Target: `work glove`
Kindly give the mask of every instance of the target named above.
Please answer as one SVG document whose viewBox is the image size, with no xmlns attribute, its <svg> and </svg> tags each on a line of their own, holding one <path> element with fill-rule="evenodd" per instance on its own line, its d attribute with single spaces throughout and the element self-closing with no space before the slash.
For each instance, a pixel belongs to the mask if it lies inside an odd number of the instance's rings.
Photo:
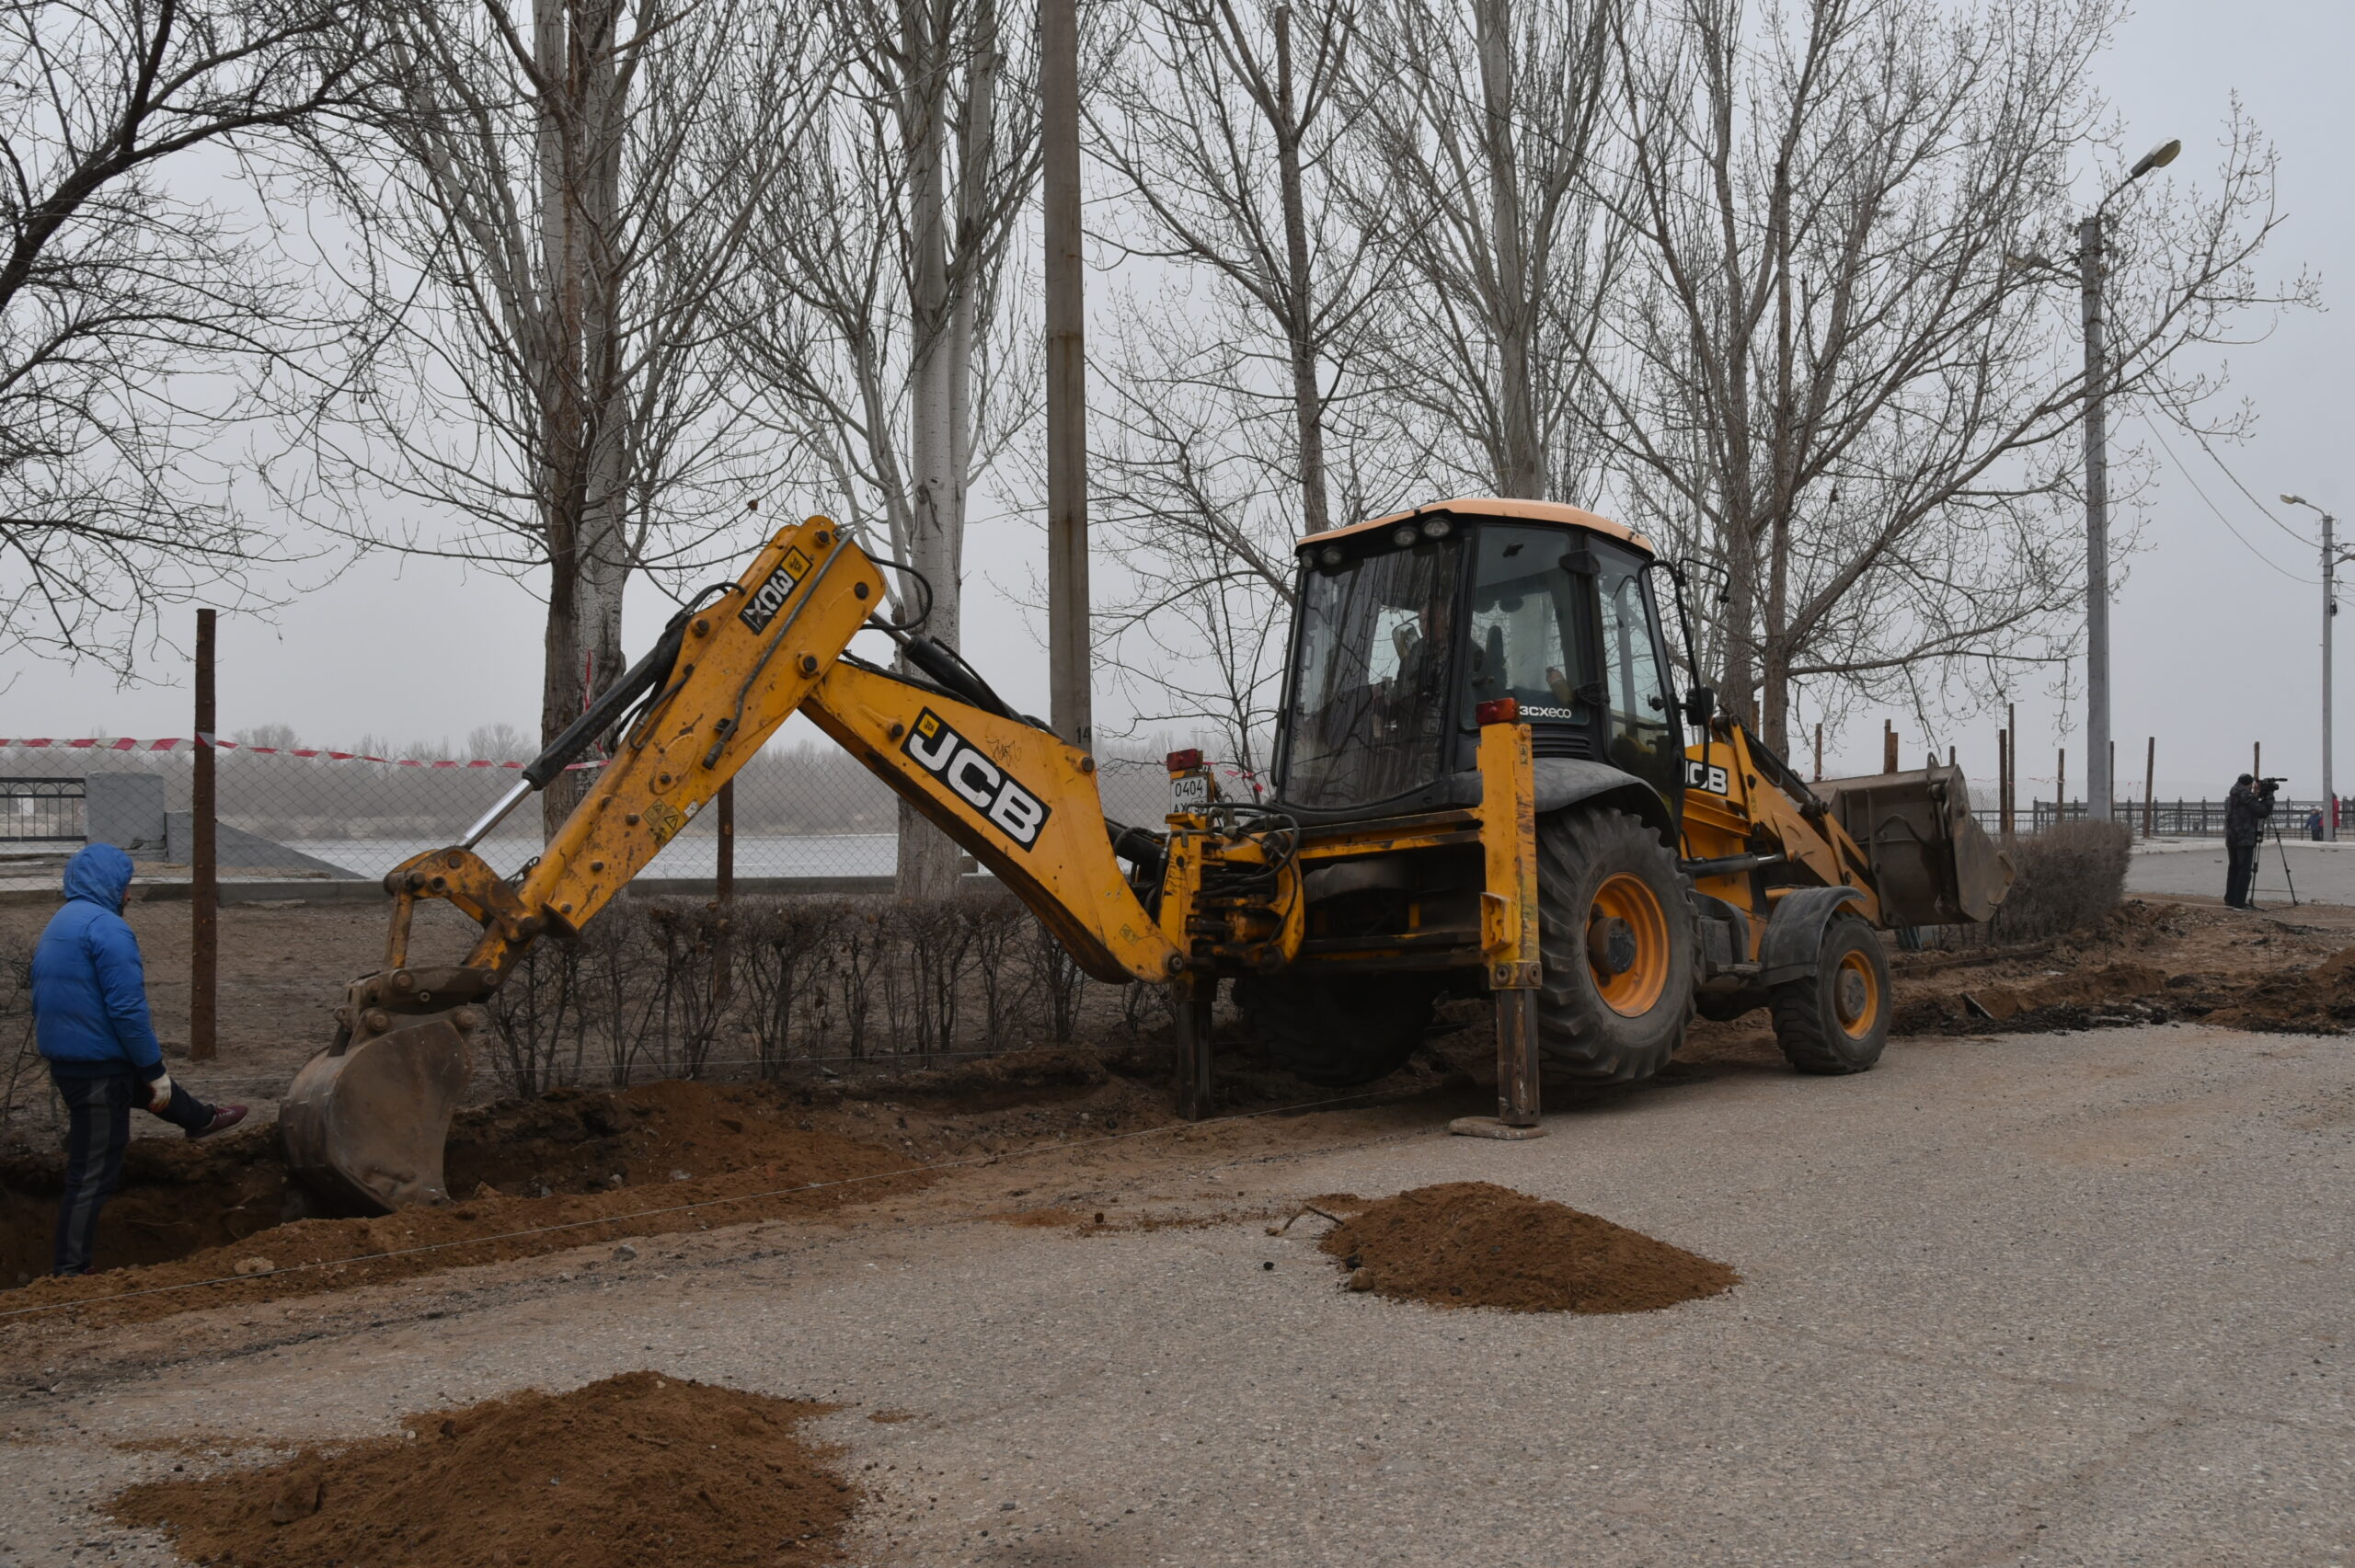
<svg viewBox="0 0 2355 1568">
<path fill-rule="evenodd" d="M 172 1101 L 174 1085 L 167 1072 L 159 1066 L 156 1076 L 146 1083 L 149 1098 L 146 1107 L 150 1113 L 160 1116 L 166 1113 Z"/>
</svg>

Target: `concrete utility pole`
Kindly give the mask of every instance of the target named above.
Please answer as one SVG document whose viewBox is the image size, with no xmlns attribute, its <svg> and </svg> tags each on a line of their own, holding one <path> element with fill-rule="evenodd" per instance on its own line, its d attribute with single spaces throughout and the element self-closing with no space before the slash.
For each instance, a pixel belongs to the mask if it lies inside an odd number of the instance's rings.
<svg viewBox="0 0 2355 1568">
<path fill-rule="evenodd" d="M 1080 163 L 1077 0 L 1041 0 L 1040 14 L 1048 515 L 1051 723 L 1065 741 L 1086 750 L 1093 745 L 1089 603 L 1084 275 Z"/>
<path fill-rule="evenodd" d="M 2321 789 L 2324 805 L 2324 834 L 2326 841 L 2336 841 L 2338 813 L 2333 785 L 2333 633 L 2336 612 L 2335 570 L 2338 556 L 2334 539 L 2335 516 L 2300 497 L 2283 493 L 2282 502 L 2313 509 L 2321 519 L 2321 555 L 2323 593 L 2321 694 Z"/>
<path fill-rule="evenodd" d="M 2171 140 L 2145 155 L 2079 224 L 2077 256 L 2086 395 L 2084 420 L 2086 520 L 2088 818 L 2109 820 L 2114 792 L 2111 734 L 2107 509 L 2106 398 L 2108 383 L 2101 295 L 2104 212 L 2108 202 L 2135 180 L 2172 161 L 2181 149 L 2179 141 Z"/>
</svg>

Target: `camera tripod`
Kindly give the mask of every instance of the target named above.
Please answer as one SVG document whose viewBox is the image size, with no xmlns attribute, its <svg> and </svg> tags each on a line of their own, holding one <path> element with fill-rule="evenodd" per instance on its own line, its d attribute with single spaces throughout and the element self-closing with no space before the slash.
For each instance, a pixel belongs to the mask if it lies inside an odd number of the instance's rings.
<svg viewBox="0 0 2355 1568">
<path fill-rule="evenodd" d="M 2300 901 L 2295 892 L 2294 882 L 2286 853 L 2286 845 L 2280 832 L 2278 820 L 2269 813 L 2266 821 L 2280 856 L 2292 908 L 2298 907 Z M 2248 894 L 2249 904 L 2253 907 L 2255 903 L 2256 865 L 2253 859 L 2251 870 L 2251 885 Z"/>
</svg>

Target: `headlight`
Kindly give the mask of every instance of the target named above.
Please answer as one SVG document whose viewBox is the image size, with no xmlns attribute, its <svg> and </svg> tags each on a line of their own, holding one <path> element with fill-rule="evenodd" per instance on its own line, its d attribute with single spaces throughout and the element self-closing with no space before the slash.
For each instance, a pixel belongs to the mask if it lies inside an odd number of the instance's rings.
<svg viewBox="0 0 2355 1568">
<path fill-rule="evenodd" d="M 1434 540 L 1445 537 L 1452 532 L 1452 522 L 1445 517 L 1433 517 L 1424 521 L 1421 525 L 1421 532 L 1424 537 Z"/>
<path fill-rule="evenodd" d="M 1412 546 L 1417 541 L 1418 535 L 1416 529 L 1410 525 L 1403 525 L 1393 532 L 1393 542 L 1401 547 Z"/>
<path fill-rule="evenodd" d="M 1324 546 L 1319 554 L 1318 558 L 1322 565 L 1329 568 L 1339 566 L 1343 559 L 1343 553 L 1339 547 L 1331 545 Z"/>
</svg>

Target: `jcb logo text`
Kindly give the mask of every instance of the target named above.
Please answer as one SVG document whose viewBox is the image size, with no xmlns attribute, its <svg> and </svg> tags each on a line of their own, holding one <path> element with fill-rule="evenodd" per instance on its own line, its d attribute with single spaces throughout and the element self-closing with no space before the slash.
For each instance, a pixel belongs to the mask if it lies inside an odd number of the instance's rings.
<svg viewBox="0 0 2355 1568">
<path fill-rule="evenodd" d="M 928 708 L 922 713 L 903 743 L 903 751 L 1027 851 L 1033 846 L 1050 814 L 1050 808 L 1036 795 L 947 725 Z"/>
</svg>

